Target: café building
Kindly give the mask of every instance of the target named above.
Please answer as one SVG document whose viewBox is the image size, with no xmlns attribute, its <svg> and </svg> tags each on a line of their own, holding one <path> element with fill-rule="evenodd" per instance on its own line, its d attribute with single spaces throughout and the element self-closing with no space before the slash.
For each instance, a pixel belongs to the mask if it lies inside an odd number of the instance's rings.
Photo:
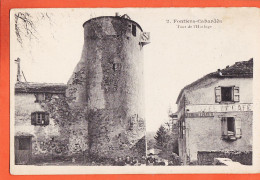
<svg viewBox="0 0 260 180">
<path fill-rule="evenodd" d="M 192 164 L 207 165 L 213 164 L 214 158 L 223 157 L 231 158 L 234 161 L 238 161 L 243 164 L 252 164 L 252 133 L 253 111 L 253 58 L 247 61 L 237 62 L 233 65 L 223 69 L 219 69 L 215 72 L 209 74 L 188 85 L 181 90 L 176 102 L 178 108 L 177 112 L 178 116 L 179 137 L 178 141 L 179 149 L 179 155 L 184 165 Z"/>
</svg>

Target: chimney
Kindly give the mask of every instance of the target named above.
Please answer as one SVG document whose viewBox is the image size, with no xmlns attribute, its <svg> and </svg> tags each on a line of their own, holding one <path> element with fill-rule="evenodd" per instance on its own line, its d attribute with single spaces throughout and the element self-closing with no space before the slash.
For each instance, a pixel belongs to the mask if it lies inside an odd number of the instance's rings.
<svg viewBox="0 0 260 180">
<path fill-rule="evenodd" d="M 117 12 L 116 11 L 115 16 L 119 16 L 119 12 Z"/>
<path fill-rule="evenodd" d="M 21 75 L 20 62 L 20 58 L 16 58 L 18 59 L 14 61 L 17 63 L 17 82 L 21 82 Z"/>
<path fill-rule="evenodd" d="M 220 76 L 222 76 L 222 73 L 220 69 L 217 70 Z"/>
</svg>

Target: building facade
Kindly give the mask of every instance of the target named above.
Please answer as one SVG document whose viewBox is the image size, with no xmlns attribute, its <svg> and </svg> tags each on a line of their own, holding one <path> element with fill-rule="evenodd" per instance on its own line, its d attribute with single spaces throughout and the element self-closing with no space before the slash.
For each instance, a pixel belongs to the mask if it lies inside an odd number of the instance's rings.
<svg viewBox="0 0 260 180">
<path fill-rule="evenodd" d="M 85 157 L 86 152 L 88 148 L 88 124 L 85 117 L 85 113 L 79 109 L 73 109 L 69 107 L 70 98 L 65 96 L 67 87 L 67 85 L 63 84 L 37 83 L 21 82 L 17 82 L 15 86 L 15 129 L 14 127 L 15 135 L 15 164 L 34 164 L 40 162 L 53 162 L 59 159 L 65 161 L 71 160 L 71 158 L 78 159 Z"/>
<path fill-rule="evenodd" d="M 178 142 L 179 146 L 179 154 L 184 164 L 190 164 L 194 163 L 199 164 L 211 164 L 214 158 L 223 157 L 231 158 L 232 160 L 239 161 L 243 164 L 252 164 L 252 133 L 253 111 L 253 58 L 248 61 L 237 62 L 233 65 L 209 74 L 187 86 L 182 89 L 177 99 L 178 111 L 178 116 L 179 138 Z"/>
<path fill-rule="evenodd" d="M 65 94 L 66 85 L 58 84 L 48 84 L 28 83 L 18 82 L 15 86 L 15 152 L 15 164 L 30 164 L 34 161 L 36 157 L 40 157 L 44 158 L 52 156 L 52 146 L 55 142 L 57 137 L 61 137 L 61 128 L 56 122 L 55 124 L 55 119 L 45 106 L 46 102 L 50 102 L 53 99 L 59 98 L 63 98 Z M 57 148 L 56 151 L 60 151 Z"/>
</svg>

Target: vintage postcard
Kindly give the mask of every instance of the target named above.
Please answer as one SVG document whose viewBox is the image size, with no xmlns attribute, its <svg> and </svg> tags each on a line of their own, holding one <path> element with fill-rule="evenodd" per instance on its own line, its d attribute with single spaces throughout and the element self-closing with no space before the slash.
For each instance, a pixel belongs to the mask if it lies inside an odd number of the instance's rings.
<svg viewBox="0 0 260 180">
<path fill-rule="evenodd" d="M 11 9 L 10 14 L 10 148 L 10 174 L 145 174 L 198 173 L 253 173 L 260 172 L 259 121 L 260 100 L 258 94 L 259 90 L 260 44 L 260 12 L 258 8 L 73 8 L 38 9 Z"/>
</svg>

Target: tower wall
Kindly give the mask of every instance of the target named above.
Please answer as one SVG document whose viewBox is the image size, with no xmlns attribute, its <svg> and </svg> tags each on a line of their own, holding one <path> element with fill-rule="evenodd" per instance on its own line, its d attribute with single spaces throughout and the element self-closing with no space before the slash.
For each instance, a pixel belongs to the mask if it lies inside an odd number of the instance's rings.
<svg viewBox="0 0 260 180">
<path fill-rule="evenodd" d="M 143 92 L 144 88 L 143 75 L 143 46 L 140 42 L 141 28 L 136 22 L 120 17 L 99 17 L 90 20 L 84 23 L 84 44 L 81 59 L 68 83 L 67 95 L 73 98 L 71 105 L 85 107 L 86 115 L 86 119 L 88 122 L 89 152 L 91 156 L 95 157 L 114 158 L 119 156 L 124 157 L 127 155 L 132 156 L 140 156 L 145 155 L 145 141 L 143 141 L 145 134 L 144 107 L 144 96 Z"/>
</svg>

